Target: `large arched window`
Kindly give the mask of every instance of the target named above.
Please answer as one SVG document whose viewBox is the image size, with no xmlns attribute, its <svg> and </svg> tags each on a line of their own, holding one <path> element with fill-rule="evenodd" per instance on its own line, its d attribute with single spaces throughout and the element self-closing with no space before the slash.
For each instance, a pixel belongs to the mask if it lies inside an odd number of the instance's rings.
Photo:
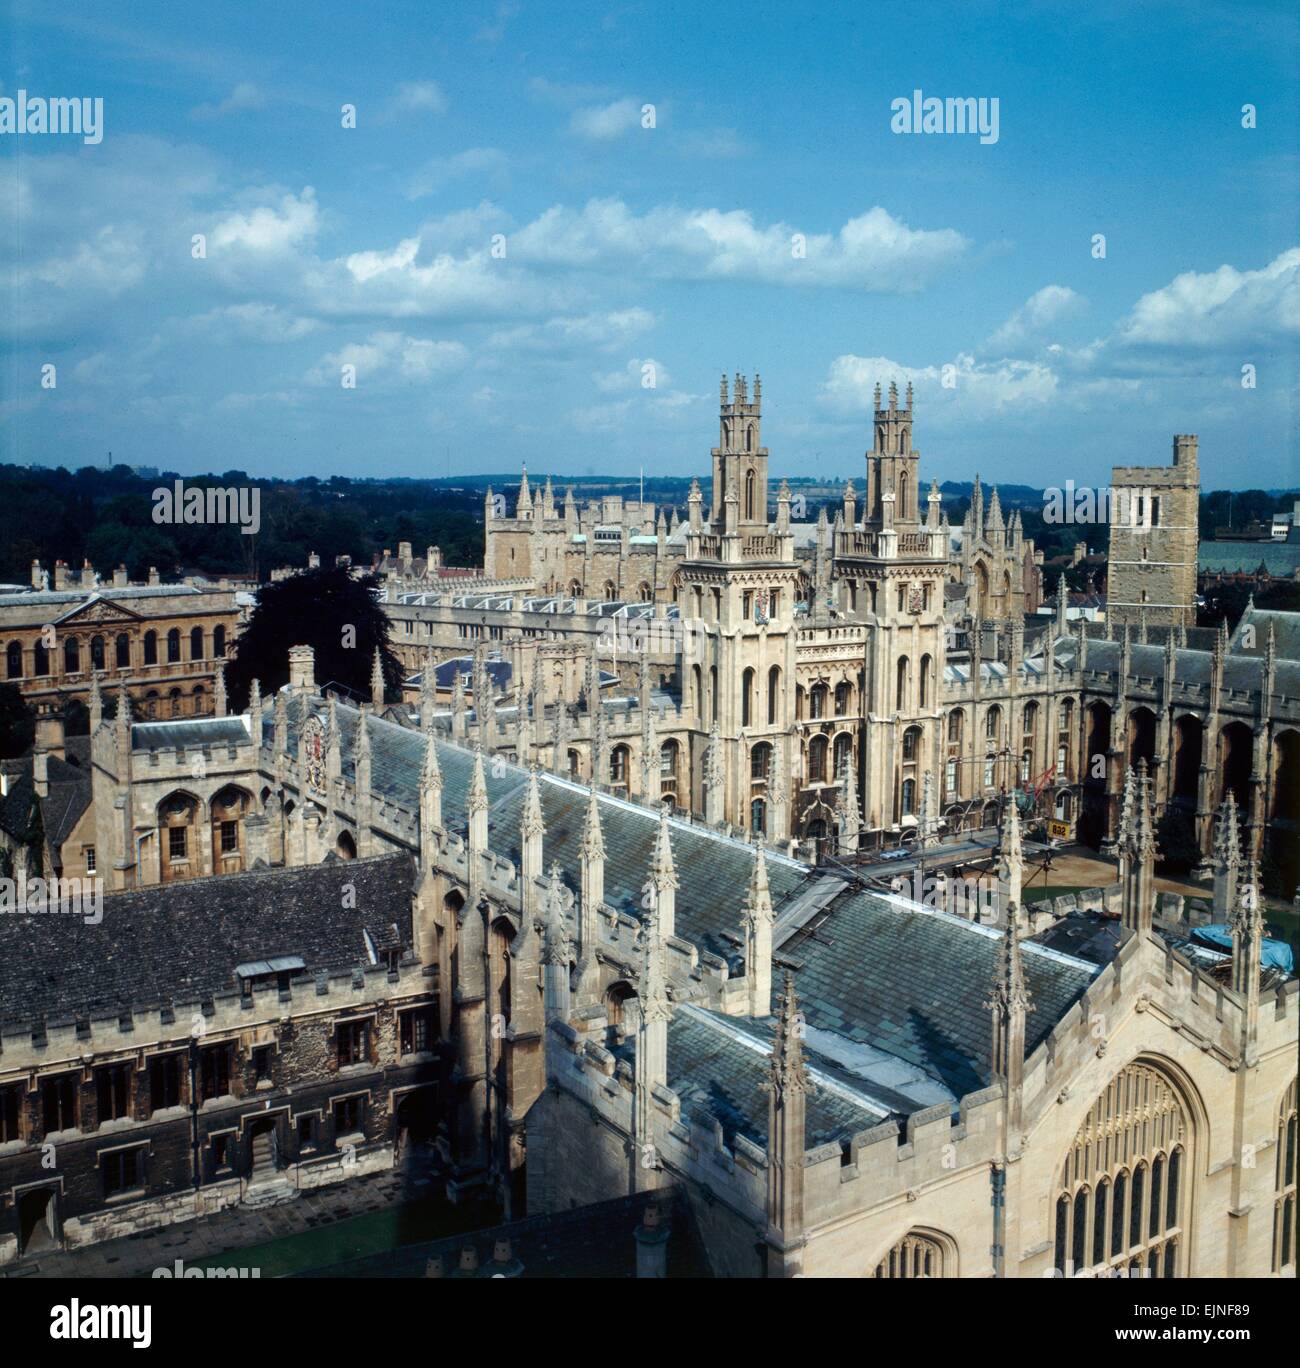
<svg viewBox="0 0 1300 1368">
<path fill-rule="evenodd" d="M 203 660 L 203 629 L 199 626 L 194 626 L 190 632 L 189 654 L 192 661 Z"/>
<path fill-rule="evenodd" d="M 1281 1103 L 1278 1120 L 1272 1266 L 1272 1273 L 1295 1276 L 1297 1256 L 1297 1081 L 1293 1079 Z"/>
<path fill-rule="evenodd" d="M 143 664 L 148 665 L 153 665 L 157 663 L 157 632 L 151 629 L 144 634 L 143 643 L 144 653 Z"/>
<path fill-rule="evenodd" d="M 956 1276 L 954 1251 L 950 1241 L 931 1233 L 912 1231 L 896 1244 L 875 1268 L 874 1277 L 893 1279 L 939 1278 Z"/>
<path fill-rule="evenodd" d="M 745 519 L 752 522 L 755 518 L 755 501 L 756 479 L 754 470 L 752 468 L 747 471 L 745 479 Z M 752 438 L 752 429 L 748 429 L 746 437 L 747 451 Z"/>
<path fill-rule="evenodd" d="M 853 736 L 847 732 L 841 732 L 836 736 L 834 741 L 833 758 L 834 774 L 837 779 L 847 769 L 853 744 Z"/>
<path fill-rule="evenodd" d="M 130 669 L 130 636 L 126 633 L 120 633 L 116 636 L 115 645 L 115 664 L 118 669 Z"/>
<path fill-rule="evenodd" d="M 950 714 L 948 720 L 948 739 L 950 743 L 959 744 L 962 739 L 964 716 L 962 710 L 957 709 Z"/>
<path fill-rule="evenodd" d="M 909 676 L 910 667 L 908 657 L 904 655 L 898 658 L 896 670 L 896 710 L 901 711 L 905 710 L 907 703 Z"/>
<path fill-rule="evenodd" d="M 64 673 L 77 673 L 80 668 L 80 656 L 79 643 L 75 637 L 67 637 L 64 642 Z"/>
<path fill-rule="evenodd" d="M 842 681 L 835 687 L 834 700 L 835 716 L 844 716 L 848 713 L 851 699 L 851 686 L 847 681 Z"/>
<path fill-rule="evenodd" d="M 1001 710 L 999 706 L 995 705 L 990 707 L 986 715 L 986 737 L 990 740 L 996 740 L 1000 736 L 1001 720 Z"/>
<path fill-rule="evenodd" d="M 97 634 L 92 637 L 90 644 L 91 669 L 98 671 L 104 670 L 106 663 L 104 638 Z"/>
<path fill-rule="evenodd" d="M 747 728 L 753 725 L 753 701 L 755 689 L 756 671 L 752 668 L 746 668 L 742 675 L 742 726 Z"/>
<path fill-rule="evenodd" d="M 768 780 L 769 770 L 772 754 L 772 746 L 768 743 L 758 743 L 751 752 L 751 781 L 755 783 L 764 783 Z"/>
<path fill-rule="evenodd" d="M 930 704 L 933 664 L 932 657 L 928 654 L 921 656 L 919 680 L 919 691 L 918 706 L 922 709 L 927 708 Z"/>
<path fill-rule="evenodd" d="M 216 626 L 213 632 L 213 656 L 217 659 L 224 659 L 226 651 L 226 630 L 224 626 Z"/>
<path fill-rule="evenodd" d="M 33 672 L 36 677 L 50 675 L 49 653 L 47 647 L 39 637 L 33 645 Z"/>
<path fill-rule="evenodd" d="M 823 718 L 826 714 L 828 691 L 827 685 L 823 683 L 817 683 L 812 688 L 809 695 L 809 718 L 814 719 Z"/>
<path fill-rule="evenodd" d="M 917 758 L 922 736 L 921 727 L 908 727 L 903 736 L 902 754 L 904 762 L 914 762 Z"/>
<path fill-rule="evenodd" d="M 168 663 L 178 663 L 181 659 L 181 643 L 180 632 L 178 628 L 172 628 L 167 632 L 166 645 L 167 659 Z"/>
<path fill-rule="evenodd" d="M 629 749 L 625 746 L 621 745 L 613 748 L 610 755 L 609 766 L 609 776 L 611 785 L 626 785 L 628 776 L 629 760 Z"/>
<path fill-rule="evenodd" d="M 6 651 L 6 674 L 9 679 L 21 678 L 23 671 L 22 647 L 20 642 L 14 641 L 8 644 Z"/>
<path fill-rule="evenodd" d="M 1063 1166 L 1055 1206 L 1054 1267 L 1060 1276 L 1074 1276 L 1089 1269 L 1102 1268 L 1145 1277 L 1185 1276 L 1188 1157 L 1193 1138 L 1185 1108 L 1170 1082 L 1150 1064 L 1133 1063 L 1112 1079 L 1080 1127 Z"/>
<path fill-rule="evenodd" d="M 768 672 L 767 719 L 769 725 L 775 725 L 778 720 L 779 701 L 781 677 L 780 667 L 773 665 Z"/>
</svg>

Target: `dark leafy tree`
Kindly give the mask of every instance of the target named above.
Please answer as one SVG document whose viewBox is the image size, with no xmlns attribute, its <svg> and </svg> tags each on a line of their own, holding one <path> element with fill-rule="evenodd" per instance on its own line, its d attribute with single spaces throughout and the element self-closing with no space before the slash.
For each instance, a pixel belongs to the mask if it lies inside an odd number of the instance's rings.
<svg viewBox="0 0 1300 1368">
<path fill-rule="evenodd" d="M 1181 808 L 1169 807 L 1158 821 L 1156 835 L 1163 868 L 1168 872 L 1185 873 L 1200 861 L 1200 851 L 1196 839 L 1193 816 Z"/>
<path fill-rule="evenodd" d="M 264 586 L 246 630 L 236 639 L 234 656 L 226 670 L 229 703 L 236 711 L 245 707 L 253 678 L 259 679 L 264 697 L 289 681 L 289 647 L 300 644 L 312 646 L 315 654 L 315 675 L 318 685 L 341 687 L 357 698 L 369 698 L 374 650 L 379 647 L 386 690 L 394 698 L 402 676 L 401 666 L 389 643 L 389 620 L 379 605 L 377 580 L 370 576 L 356 578 L 343 569 L 320 567 Z"/>
<path fill-rule="evenodd" d="M 0 759 L 12 759 L 24 755 L 33 744 L 35 729 L 35 713 L 16 686 L 8 683 L 0 683 Z"/>
</svg>

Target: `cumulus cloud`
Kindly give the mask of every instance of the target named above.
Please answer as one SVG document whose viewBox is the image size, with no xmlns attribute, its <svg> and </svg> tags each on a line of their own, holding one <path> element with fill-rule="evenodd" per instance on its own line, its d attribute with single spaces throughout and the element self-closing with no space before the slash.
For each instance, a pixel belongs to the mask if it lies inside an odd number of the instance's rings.
<svg viewBox="0 0 1300 1368">
<path fill-rule="evenodd" d="M 287 193 L 280 197 L 278 204 L 261 204 L 245 211 L 232 212 L 217 222 L 209 238 L 209 246 L 219 250 L 235 248 L 258 254 L 276 254 L 309 242 L 315 237 L 319 224 L 318 209 L 313 188 L 308 186 L 298 195 Z"/>
<path fill-rule="evenodd" d="M 1286 250 L 1261 269 L 1243 271 L 1226 264 L 1209 273 L 1185 272 L 1166 286 L 1144 295 L 1118 329 L 1117 342 L 1136 347 L 1210 348 L 1275 342 L 1300 336 L 1300 247 Z"/>
<path fill-rule="evenodd" d="M 1042 338 L 1045 331 L 1058 322 L 1077 316 L 1086 310 L 1086 300 L 1072 289 L 1057 285 L 1049 285 L 1037 291 L 990 336 L 986 345 L 987 349 L 1010 351 Z"/>
<path fill-rule="evenodd" d="M 363 342 L 349 344 L 337 351 L 324 356 L 308 375 L 309 382 L 320 384 L 338 384 L 344 365 L 355 367 L 358 388 L 390 385 L 431 380 L 440 375 L 460 370 L 468 361 L 468 349 L 459 342 L 415 337 L 396 331 L 376 331 Z"/>
<path fill-rule="evenodd" d="M 966 418 L 992 417 L 1010 408 L 1040 408 L 1059 400 L 1060 379 L 1050 366 L 1038 361 L 1006 360 L 982 364 L 970 353 L 959 353 L 952 362 L 939 365 L 909 366 L 886 357 L 845 354 L 834 359 L 821 392 L 822 401 L 831 412 L 841 418 L 869 417 L 874 411 L 874 386 L 880 384 L 885 391 L 892 381 L 902 389 L 908 382 L 914 386 L 916 402 L 926 410 L 927 418 L 940 424 L 956 415 Z"/>
<path fill-rule="evenodd" d="M 587 269 L 630 266 L 657 278 L 688 280 L 746 280 L 778 285 L 859 288 L 884 292 L 904 292 L 916 289 L 963 254 L 967 241 L 953 229 L 914 230 L 878 206 L 844 224 L 837 233 L 801 233 L 781 221 L 762 227 L 746 210 L 656 208 L 637 216 L 621 199 L 592 199 L 580 211 L 554 206 L 512 237 L 512 250 L 524 262 Z"/>
</svg>

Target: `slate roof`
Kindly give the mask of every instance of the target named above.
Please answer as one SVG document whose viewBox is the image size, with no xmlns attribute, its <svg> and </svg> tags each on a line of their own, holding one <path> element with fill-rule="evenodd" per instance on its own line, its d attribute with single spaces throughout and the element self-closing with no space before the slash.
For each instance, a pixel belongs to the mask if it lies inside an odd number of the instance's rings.
<svg viewBox="0 0 1300 1368">
<path fill-rule="evenodd" d="M 791 965 L 799 1004 L 809 1026 L 851 1042 L 873 1046 L 922 1069 L 958 1097 L 991 1084 L 991 1015 L 985 1005 L 997 971 L 1001 931 L 883 894 L 852 890 L 838 896 L 814 931 L 793 936 L 779 947 L 778 959 Z M 1097 971 L 1096 966 L 1045 949 L 1028 940 L 1023 943 L 1025 972 L 1035 1007 L 1026 1020 L 1026 1054 L 1031 1054 L 1085 989 Z"/>
<path fill-rule="evenodd" d="M 1198 549 L 1198 568 L 1201 572 L 1254 574 L 1262 564 L 1272 576 L 1291 577 L 1300 569 L 1300 545 L 1287 542 L 1228 542 L 1200 541 Z"/>
<path fill-rule="evenodd" d="M 250 735 L 246 720 L 241 714 L 223 717 L 210 717 L 171 722 L 170 721 L 139 723 L 132 724 L 132 749 L 150 751 L 199 746 L 247 745 Z"/>
<path fill-rule="evenodd" d="M 411 945 L 411 900 L 415 868 L 407 855 L 399 855 L 224 875 L 104 895 L 102 921 L 89 926 L 81 916 L 53 913 L 0 915 L 0 1021 L 28 1024 L 42 1018 L 65 1021 L 88 1015 L 204 999 L 236 988 L 235 965 L 289 955 L 302 957 L 307 973 L 343 971 L 370 963 L 363 932 L 369 928 L 378 944 L 390 943 L 389 925 L 396 924 L 402 945 Z M 345 883 L 355 887 L 355 900 L 341 896 Z"/>
<path fill-rule="evenodd" d="M 753 865 L 753 849 L 745 842 L 675 819 L 669 824 L 679 886 L 676 902 L 676 935 L 722 956 L 735 951 L 723 934 L 741 935 L 741 910 Z M 612 907 L 639 916 L 659 820 L 658 813 L 603 793 L 598 795 L 606 853 L 605 900 Z M 415 813 L 425 749 L 424 734 L 371 715 L 368 722 L 371 751 L 372 791 Z M 568 872 L 578 870 L 582 823 L 590 789 L 542 771 L 539 780 L 545 826 L 544 857 L 548 868 L 554 859 Z M 515 765 L 485 757 L 485 775 L 489 801 L 489 843 L 494 851 L 520 864 L 520 830 L 528 772 Z M 462 836 L 466 832 L 473 751 L 442 740 L 436 741 L 443 780 L 443 825 Z M 767 863 L 774 904 L 810 879 L 809 867 L 770 852 Z M 354 750 L 358 711 L 339 702 L 342 770 L 349 783 L 355 779 Z M 289 751 L 295 754 L 305 706 L 323 717 L 328 709 L 322 701 L 296 695 L 289 701 Z M 274 728 L 271 708 L 263 711 L 264 734 L 269 738 Z"/>
<path fill-rule="evenodd" d="M 1262 657 L 1266 649 L 1269 629 L 1273 629 L 1277 659 L 1300 660 L 1300 613 L 1260 609 L 1251 605 L 1243 614 L 1230 640 L 1230 651 Z M 1253 646 L 1248 647 L 1243 644 L 1245 631 L 1249 626 L 1254 629 Z"/>
</svg>

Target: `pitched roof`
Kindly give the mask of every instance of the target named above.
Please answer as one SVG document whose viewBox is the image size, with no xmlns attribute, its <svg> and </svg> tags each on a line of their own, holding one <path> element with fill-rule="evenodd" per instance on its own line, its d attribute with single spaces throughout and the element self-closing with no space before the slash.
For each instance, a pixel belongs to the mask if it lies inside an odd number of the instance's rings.
<svg viewBox="0 0 1300 1368">
<path fill-rule="evenodd" d="M 370 859 L 248 871 L 104 895 L 102 922 L 89 925 L 82 916 L 54 913 L 0 915 L 0 1020 L 25 1024 L 43 1018 L 52 1021 L 177 1002 L 201 1001 L 237 987 L 236 965 L 293 955 L 302 958 L 307 973 L 343 971 L 370 963 L 365 931 L 381 946 L 392 941 L 388 928 L 396 924 L 401 944 L 410 946 L 413 863 L 405 854 Z M 355 889 L 355 897 L 343 898 L 345 884 Z"/>
</svg>

